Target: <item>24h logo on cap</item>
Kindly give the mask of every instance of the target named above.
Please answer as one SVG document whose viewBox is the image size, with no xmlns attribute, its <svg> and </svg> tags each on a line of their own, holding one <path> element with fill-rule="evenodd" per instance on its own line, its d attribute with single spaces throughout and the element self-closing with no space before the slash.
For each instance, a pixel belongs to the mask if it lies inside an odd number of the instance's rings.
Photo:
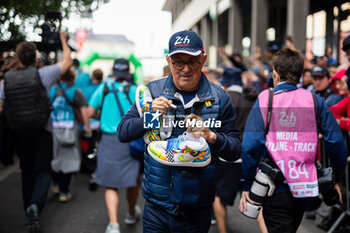
<svg viewBox="0 0 350 233">
<path fill-rule="evenodd" d="M 185 38 L 178 36 L 177 35 L 176 40 L 174 44 L 174 48 L 176 48 L 178 46 L 188 46 L 190 42 L 190 40 L 187 35 Z"/>
</svg>

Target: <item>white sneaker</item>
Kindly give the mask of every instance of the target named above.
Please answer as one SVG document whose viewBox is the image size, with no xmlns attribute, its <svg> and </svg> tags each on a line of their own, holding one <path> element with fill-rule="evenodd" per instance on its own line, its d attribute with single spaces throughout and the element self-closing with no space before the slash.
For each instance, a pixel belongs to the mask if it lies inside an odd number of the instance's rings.
<svg viewBox="0 0 350 233">
<path fill-rule="evenodd" d="M 72 200 L 72 194 L 70 193 L 60 193 L 59 196 L 59 201 L 62 202 L 70 202 L 68 201 Z"/>
<path fill-rule="evenodd" d="M 105 233 L 120 233 L 120 229 L 119 224 L 115 225 L 108 225 L 106 229 Z"/>
<path fill-rule="evenodd" d="M 140 117 L 142 118 L 144 112 L 149 112 L 151 111 L 151 107 L 153 100 L 153 98 L 150 91 L 148 87 L 144 85 L 139 85 L 136 91 L 136 94 L 135 103 Z M 153 141 L 156 141 L 161 140 L 160 135 L 160 130 L 154 129 L 153 130 L 149 130 L 145 133 L 144 138 L 145 143 L 148 144 Z"/>
<path fill-rule="evenodd" d="M 135 102 L 138 112 L 141 118 L 143 117 L 143 113 L 146 112 L 150 112 L 152 107 L 153 98 L 150 91 L 148 87 L 144 85 L 140 85 L 137 89 L 136 91 L 136 95 Z M 166 128 L 165 129 L 162 125 L 160 129 L 155 129 L 149 130 L 145 133 L 143 138 L 144 138 L 145 143 L 148 144 L 151 142 L 155 141 L 159 141 L 171 137 L 172 127 L 170 126 Z"/>
<path fill-rule="evenodd" d="M 147 112 L 151 111 L 151 107 L 153 99 L 150 91 L 148 87 L 144 85 L 140 85 L 137 89 L 136 91 L 136 95 L 135 102 L 140 117 L 143 117 L 143 112 Z"/>
<path fill-rule="evenodd" d="M 193 137 L 191 133 L 185 133 L 174 139 L 170 139 L 166 141 L 155 141 L 150 143 L 147 148 L 149 155 L 154 159 L 163 164 L 170 166 L 177 166 L 198 167 L 202 167 L 206 166 L 210 163 L 211 159 L 210 149 L 206 141 L 203 137 Z"/>
<path fill-rule="evenodd" d="M 141 209 L 137 204 L 135 207 L 135 213 L 133 215 L 128 212 L 126 214 L 125 220 L 124 218 L 125 223 L 130 225 L 132 224 L 136 224 L 136 223 L 139 219 L 141 215 Z"/>
</svg>

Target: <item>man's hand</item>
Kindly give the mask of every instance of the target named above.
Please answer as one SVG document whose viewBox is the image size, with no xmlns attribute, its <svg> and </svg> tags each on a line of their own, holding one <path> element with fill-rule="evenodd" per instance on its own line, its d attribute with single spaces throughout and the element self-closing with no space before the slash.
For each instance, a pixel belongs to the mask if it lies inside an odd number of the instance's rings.
<svg viewBox="0 0 350 233">
<path fill-rule="evenodd" d="M 336 183 L 334 186 L 334 187 L 337 192 L 339 196 L 339 203 L 342 204 L 343 204 L 342 200 L 342 196 L 340 188 L 339 183 Z"/>
<path fill-rule="evenodd" d="M 194 136 L 202 136 L 208 143 L 213 144 L 216 140 L 217 138 L 216 133 L 210 130 L 206 127 L 204 127 L 204 120 L 200 117 L 194 114 L 190 114 L 185 118 L 185 122 L 187 125 L 187 121 L 195 122 L 193 123 L 195 124 L 190 124 L 188 128 L 187 127 L 187 131 L 192 132 Z M 203 123 L 198 123 L 196 122 L 200 121 Z M 197 125 L 201 125 L 201 127 L 197 127 Z"/>
<path fill-rule="evenodd" d="M 87 114 L 88 118 L 99 119 L 100 119 L 100 115 L 98 111 L 93 107 L 91 106 L 92 105 L 88 106 L 87 110 Z"/>
<path fill-rule="evenodd" d="M 294 51 L 296 50 L 292 40 L 292 37 L 291 36 L 287 36 L 286 43 L 286 47 Z"/>
<path fill-rule="evenodd" d="M 254 204 L 254 203 L 249 197 L 249 191 L 242 191 L 242 194 L 239 207 L 240 212 L 244 213 L 242 212 L 247 211 L 247 207 L 246 203 L 247 201 L 252 204 Z"/>
<path fill-rule="evenodd" d="M 225 66 L 230 67 L 234 66 L 233 65 L 225 51 L 224 48 L 218 48 L 218 53 L 221 58 L 224 62 Z"/>
<path fill-rule="evenodd" d="M 59 32 L 60 34 L 60 38 L 62 42 L 66 43 L 68 40 L 69 39 L 68 34 L 61 31 Z"/>
<path fill-rule="evenodd" d="M 68 40 L 68 34 L 60 31 L 60 37 L 62 46 L 63 54 L 63 59 L 61 62 L 57 63 L 60 66 L 61 70 L 61 75 L 65 73 L 72 65 L 73 63 L 73 61 L 71 57 L 71 51 L 69 47 L 67 42 Z"/>
<path fill-rule="evenodd" d="M 341 121 L 345 121 L 348 119 L 345 117 L 342 117 L 339 119 L 340 118 L 336 119 L 337 122 L 339 126 Z"/>
<path fill-rule="evenodd" d="M 172 101 L 162 96 L 153 100 L 152 105 L 152 111 L 160 111 L 162 115 L 166 114 L 167 113 L 169 109 L 171 104 L 172 104 Z"/>
<path fill-rule="evenodd" d="M 227 58 L 227 54 L 225 52 L 224 48 L 218 48 L 218 53 L 221 58 Z"/>
<path fill-rule="evenodd" d="M 259 77 L 257 75 L 256 76 L 254 72 L 250 71 L 244 73 L 247 73 L 247 79 L 249 84 L 253 83 L 254 82 L 259 81 Z M 242 76 L 243 78 L 243 73 Z"/>
</svg>

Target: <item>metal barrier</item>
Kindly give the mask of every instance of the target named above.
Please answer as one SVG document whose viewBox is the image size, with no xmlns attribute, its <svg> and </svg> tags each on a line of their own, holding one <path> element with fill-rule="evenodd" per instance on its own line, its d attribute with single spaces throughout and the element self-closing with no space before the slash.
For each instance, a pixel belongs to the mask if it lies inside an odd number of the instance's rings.
<svg viewBox="0 0 350 233">
<path fill-rule="evenodd" d="M 349 167 L 350 157 L 348 157 L 347 160 L 345 174 L 346 178 L 345 176 L 346 198 L 346 210 L 344 210 L 333 224 L 327 233 L 331 233 L 335 232 L 335 231 L 346 218 L 346 217 L 350 217 L 350 205 L 349 201 L 350 197 L 349 180 Z M 349 151 L 348 144 L 348 140 L 349 135 L 344 135 L 344 136 L 346 143 L 348 153 Z M 341 207 L 342 206 L 338 205 L 335 207 L 341 209 Z"/>
</svg>

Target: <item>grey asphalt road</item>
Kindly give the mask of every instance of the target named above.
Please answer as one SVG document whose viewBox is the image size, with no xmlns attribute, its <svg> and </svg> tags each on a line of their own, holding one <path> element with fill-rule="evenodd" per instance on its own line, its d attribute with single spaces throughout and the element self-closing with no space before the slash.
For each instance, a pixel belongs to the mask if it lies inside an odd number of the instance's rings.
<svg viewBox="0 0 350 233">
<path fill-rule="evenodd" d="M 108 220 L 106 208 L 104 200 L 104 189 L 100 186 L 96 192 L 90 192 L 88 189 L 88 177 L 84 174 L 78 174 L 72 178 L 71 191 L 73 195 L 73 200 L 68 203 L 59 203 L 56 197 L 50 191 L 47 203 L 41 217 L 41 227 L 43 233 L 104 233 Z M 17 166 L 9 172 L 4 172 L 0 170 L 0 233 L 26 233 L 25 221 L 26 221 L 22 207 L 20 171 Z M 234 206 L 228 208 L 228 231 L 233 233 L 250 233 L 259 232 L 256 221 L 245 217 L 240 214 L 237 209 L 238 198 Z M 121 202 L 120 200 L 119 218 L 122 233 L 142 233 L 142 224 L 140 220 L 136 225 L 130 226 L 126 225 L 123 220 L 125 216 L 127 206 L 125 196 L 125 189 L 120 191 Z M 320 233 L 324 232 L 315 226 L 312 221 L 304 219 L 298 233 Z M 218 231 L 216 224 L 211 226 L 210 233 L 217 233 Z M 143 208 L 144 200 L 140 195 L 138 203 Z"/>
</svg>

